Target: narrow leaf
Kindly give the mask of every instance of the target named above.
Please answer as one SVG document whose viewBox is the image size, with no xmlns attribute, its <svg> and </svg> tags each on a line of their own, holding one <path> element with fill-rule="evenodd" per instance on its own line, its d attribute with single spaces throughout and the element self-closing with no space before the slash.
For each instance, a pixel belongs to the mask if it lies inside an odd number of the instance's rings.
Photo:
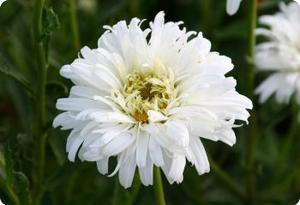
<svg viewBox="0 0 300 205">
<path fill-rule="evenodd" d="M 31 96 L 34 96 L 34 93 L 32 89 L 31 90 L 31 85 L 28 80 L 27 80 L 23 74 L 12 68 L 12 66 L 6 61 L 4 57 L 0 52 L 0 72 L 4 74 L 13 79 L 19 83 L 28 91 Z"/>
</svg>

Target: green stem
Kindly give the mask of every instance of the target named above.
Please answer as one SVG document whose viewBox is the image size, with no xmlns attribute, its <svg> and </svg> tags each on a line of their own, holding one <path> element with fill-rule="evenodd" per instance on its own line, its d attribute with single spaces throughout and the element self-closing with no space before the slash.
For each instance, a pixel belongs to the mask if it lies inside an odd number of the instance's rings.
<svg viewBox="0 0 300 205">
<path fill-rule="evenodd" d="M 141 186 L 141 182 L 138 175 L 137 174 L 134 178 L 134 180 L 131 193 L 130 192 L 130 196 L 127 202 L 128 203 L 124 203 L 127 205 L 131 205 L 135 204 L 136 201 L 138 196 L 139 191 Z"/>
<path fill-rule="evenodd" d="M 241 190 L 241 189 L 235 181 L 225 172 L 212 160 L 210 158 L 210 165 L 213 172 L 216 177 L 220 180 L 227 186 L 229 190 L 241 199 L 245 198 L 244 197 L 244 193 Z"/>
<path fill-rule="evenodd" d="M 255 33 L 257 17 L 257 0 L 248 0 L 248 18 L 247 16 L 248 24 L 247 36 L 248 42 L 247 55 L 248 61 L 247 74 L 247 93 L 252 100 L 254 96 L 254 79 L 255 75 L 254 66 L 255 48 L 256 42 L 256 37 Z"/>
<path fill-rule="evenodd" d="M 289 155 L 291 151 L 297 136 L 299 130 L 298 128 L 299 124 L 298 119 L 298 113 L 299 113 L 298 109 L 299 109 L 297 104 L 294 102 L 292 102 L 291 108 L 292 120 L 291 122 L 292 124 L 290 128 L 289 132 L 285 138 L 284 142 L 282 146 L 282 149 L 278 157 L 277 163 L 277 176 L 280 177 L 284 170 L 286 162 L 289 161 Z"/>
<path fill-rule="evenodd" d="M 46 134 L 44 133 L 45 115 L 46 86 L 47 74 L 47 69 L 45 52 L 43 43 L 41 38 L 42 34 L 42 21 L 43 9 L 45 0 L 35 0 L 34 10 L 33 25 L 33 31 L 35 44 L 36 54 L 38 69 L 37 76 L 38 74 L 38 83 L 36 104 L 37 110 L 37 118 L 36 141 L 37 145 L 36 152 L 37 150 L 36 157 L 37 157 L 36 162 L 37 163 L 36 168 L 36 176 L 34 186 L 34 190 L 33 203 L 37 205 L 40 201 L 43 191 L 43 187 L 42 187 L 44 172 L 45 158 L 45 154 Z"/>
<path fill-rule="evenodd" d="M 74 49 L 77 51 L 80 49 L 80 41 L 78 25 L 76 9 L 76 4 L 75 0 L 68 0 L 69 7 L 69 17 L 71 33 L 72 41 Z"/>
<path fill-rule="evenodd" d="M 12 201 L 14 205 L 19 205 L 20 203 L 18 197 L 12 190 L 13 189 L 9 189 L 7 190 L 8 192 L 7 193 L 9 197 Z"/>
<path fill-rule="evenodd" d="M 156 200 L 156 204 L 159 205 L 166 205 L 164 194 L 163 186 L 161 176 L 160 169 L 159 167 L 155 167 L 154 170 L 154 189 Z"/>
<path fill-rule="evenodd" d="M 5 193 L 6 193 L 9 198 L 13 203 L 14 205 L 18 205 L 20 204 L 18 196 L 16 195 L 10 186 L 6 183 L 5 179 L 3 179 L 0 175 L 0 186 Z"/>
<path fill-rule="evenodd" d="M 120 196 L 119 198 L 120 194 L 120 186 L 118 177 L 115 177 L 115 181 L 112 200 L 112 205 L 119 205 L 120 203 Z"/>
<path fill-rule="evenodd" d="M 214 25 L 213 18 L 210 18 L 213 16 L 214 12 L 211 8 L 212 7 L 212 3 L 211 0 L 202 0 L 200 1 L 201 5 L 201 11 L 203 24 L 203 29 L 205 36 L 209 38 L 209 39 L 213 41 L 213 33 Z"/>
<path fill-rule="evenodd" d="M 249 120 L 249 132 L 248 138 L 246 158 L 247 170 L 247 199 L 244 203 L 250 205 L 254 203 L 255 199 L 256 191 L 256 182 L 255 159 L 255 155 L 257 143 L 257 133 L 256 112 L 254 108 L 251 113 L 250 112 L 251 116 Z M 247 55 L 249 62 L 248 67 L 246 72 L 247 74 L 247 93 L 250 98 L 254 101 L 254 75 L 255 77 L 254 68 L 254 61 L 255 53 L 256 37 L 255 33 L 257 17 L 257 0 L 248 0 L 248 41 L 248 46 Z"/>
</svg>

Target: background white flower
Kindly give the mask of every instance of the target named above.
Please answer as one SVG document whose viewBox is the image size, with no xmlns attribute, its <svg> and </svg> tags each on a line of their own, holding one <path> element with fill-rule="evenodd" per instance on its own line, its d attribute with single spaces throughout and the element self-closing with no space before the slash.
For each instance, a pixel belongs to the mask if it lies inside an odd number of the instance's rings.
<svg viewBox="0 0 300 205">
<path fill-rule="evenodd" d="M 199 174 L 209 172 L 209 163 L 201 139 L 205 138 L 215 141 L 221 140 L 231 146 L 237 141 L 233 129 L 236 120 L 247 121 L 249 114 L 246 109 L 252 109 L 252 104 L 250 100 L 235 91 L 236 81 L 231 77 L 224 77 L 233 67 L 230 58 L 218 54 L 210 51 L 211 45 L 200 33 L 194 38 L 195 32 L 186 32 L 185 28 L 178 27 L 182 22 L 164 22 L 164 15 L 161 11 L 150 24 L 150 28 L 142 30 L 140 20 L 134 17 L 128 25 L 122 20 L 112 27 L 106 26 L 107 31 L 100 38 L 96 50 L 85 47 L 81 50 L 82 57 L 78 58 L 70 65 L 65 65 L 61 70 L 61 75 L 72 80 L 75 85 L 71 89 L 69 97 L 57 100 L 57 109 L 66 111 L 57 116 L 53 123 L 54 127 L 60 126 L 64 129 L 72 129 L 67 144 L 68 159 L 74 162 L 77 151 L 80 159 L 88 161 L 96 161 L 99 172 L 103 174 L 108 174 L 108 161 L 112 156 L 117 156 L 117 165 L 111 176 L 118 172 L 120 183 L 126 188 L 131 186 L 135 171 L 137 166 L 141 180 L 144 185 L 151 185 L 153 180 L 153 165 L 161 167 L 170 183 L 182 181 L 186 160 L 194 164 Z"/>
<path fill-rule="evenodd" d="M 295 0 L 295 2 L 297 2 L 300 7 L 300 0 Z"/>
<path fill-rule="evenodd" d="M 233 15 L 238 11 L 240 4 L 242 0 L 227 0 L 226 6 L 226 10 L 229 15 Z"/>
<path fill-rule="evenodd" d="M 270 39 L 268 41 L 257 45 L 255 62 L 259 70 L 264 71 L 274 71 L 256 90 L 256 93 L 260 95 L 260 101 L 264 102 L 274 93 L 278 102 L 288 102 L 292 94 L 295 92 L 298 103 L 300 103 L 300 48 L 300 7 L 294 2 L 287 5 L 280 3 L 280 12 L 273 15 L 266 15 L 259 18 L 260 23 L 269 27 L 267 28 L 261 28 L 257 29 L 257 34 L 265 36 Z"/>
<path fill-rule="evenodd" d="M 300 199 L 297 204 L 295 205 L 300 205 Z"/>
</svg>

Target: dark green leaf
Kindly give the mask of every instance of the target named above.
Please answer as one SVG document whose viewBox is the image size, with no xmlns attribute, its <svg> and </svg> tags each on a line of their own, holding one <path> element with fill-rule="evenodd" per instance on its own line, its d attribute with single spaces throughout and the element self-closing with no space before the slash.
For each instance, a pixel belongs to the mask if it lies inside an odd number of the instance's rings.
<svg viewBox="0 0 300 205">
<path fill-rule="evenodd" d="M 13 171 L 13 165 L 12 152 L 10 148 L 9 147 L 9 143 L 6 143 L 5 150 L 5 163 L 6 179 L 6 183 L 11 187 L 13 183 L 13 176 L 14 178 Z"/>
<path fill-rule="evenodd" d="M 13 79 L 19 83 L 28 91 L 31 96 L 34 96 L 34 93 L 32 87 L 31 89 L 31 85 L 29 82 L 25 77 L 23 74 L 12 68 L 12 67 L 5 59 L 1 53 L 0 54 L 0 72 L 4 74 Z"/>
<path fill-rule="evenodd" d="M 30 185 L 29 181 L 27 177 L 24 173 L 20 172 L 15 172 L 15 184 L 17 191 L 20 202 L 21 205 L 30 205 L 31 203 L 30 191 L 29 190 Z"/>
<path fill-rule="evenodd" d="M 44 8 L 43 19 L 43 29 L 42 33 L 41 40 L 45 40 L 43 39 L 50 37 L 52 35 L 53 31 L 57 30 L 60 26 L 60 24 L 58 16 L 54 11 L 52 8 L 46 8 L 45 10 Z"/>
<path fill-rule="evenodd" d="M 67 94 L 68 92 L 68 87 L 63 83 L 59 81 L 50 81 L 48 82 L 47 83 L 47 89 L 57 88 L 62 90 L 64 94 Z"/>
</svg>

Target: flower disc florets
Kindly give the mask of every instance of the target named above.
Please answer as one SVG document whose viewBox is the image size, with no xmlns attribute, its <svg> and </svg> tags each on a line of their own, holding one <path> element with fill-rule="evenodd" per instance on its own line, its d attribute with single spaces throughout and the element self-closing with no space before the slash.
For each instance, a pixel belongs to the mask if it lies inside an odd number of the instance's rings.
<svg viewBox="0 0 300 205">
<path fill-rule="evenodd" d="M 124 82 L 124 86 L 121 93 L 119 92 L 115 93 L 117 100 L 120 96 L 117 95 L 123 95 L 126 104 L 123 108 L 126 113 L 131 116 L 137 121 L 143 123 L 148 123 L 148 111 L 153 110 L 161 113 L 166 115 L 168 107 L 173 100 L 176 99 L 177 93 L 175 86 L 174 79 L 172 79 L 164 69 L 158 70 L 153 70 L 149 69 L 152 71 L 135 71 L 127 76 L 126 77 Z"/>
</svg>

